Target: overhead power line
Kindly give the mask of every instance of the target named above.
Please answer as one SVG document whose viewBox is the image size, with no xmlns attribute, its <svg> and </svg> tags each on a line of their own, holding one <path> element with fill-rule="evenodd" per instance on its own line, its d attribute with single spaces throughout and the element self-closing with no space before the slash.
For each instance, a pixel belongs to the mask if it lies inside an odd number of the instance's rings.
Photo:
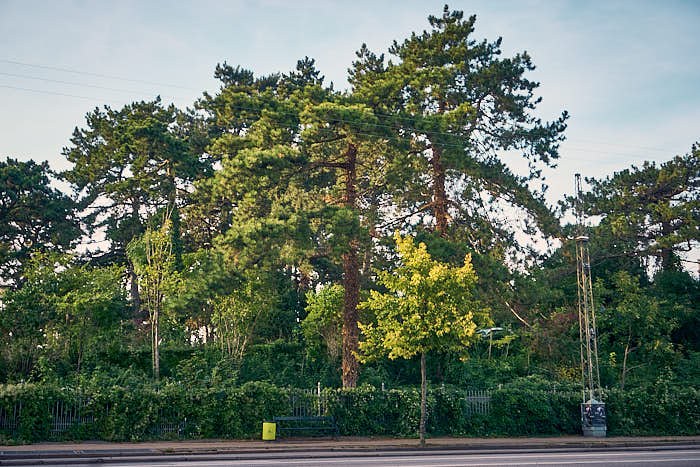
<svg viewBox="0 0 700 467">
<path fill-rule="evenodd" d="M 657 148 L 642 146 L 637 146 L 615 143 L 603 142 L 594 140 L 586 139 L 577 139 L 579 138 L 570 140 L 576 142 L 597 144 L 601 145 L 618 147 L 623 148 L 635 149 L 651 151 L 656 151 L 660 152 L 669 153 L 668 149 Z"/>
<path fill-rule="evenodd" d="M 16 90 L 27 92 L 37 93 L 51 95 L 74 98 L 93 101 L 98 100 L 104 102 L 110 102 L 110 101 L 99 98 L 84 96 L 72 94 L 57 92 L 41 90 L 27 88 L 8 85 L 0 84 L 0 87 Z M 112 103 L 116 103 L 119 101 L 111 101 Z"/>
<path fill-rule="evenodd" d="M 51 66 L 32 64 L 12 60 L 0 59 L 0 62 L 32 67 L 113 79 L 164 86 L 175 87 L 183 89 L 194 90 L 188 87 L 128 78 L 124 78 L 90 72 L 86 72 Z M 91 84 L 80 83 L 4 72 L 0 72 L 0 75 L 51 82 L 62 84 L 87 87 L 118 92 L 137 94 L 139 91 L 115 88 Z M 40 90 L 8 85 L 0 85 L 0 87 L 30 92 L 89 100 L 105 100 L 101 98 L 95 98 L 60 92 Z M 344 123 L 387 128 L 391 130 L 403 130 L 411 132 L 422 133 L 426 131 L 409 126 L 366 122 L 362 123 L 347 121 L 339 119 L 333 120 Z M 565 151 L 582 152 L 622 156 L 626 158 L 639 158 L 641 154 L 610 151 L 592 150 L 588 148 L 580 148 L 568 146 Z M 598 144 L 621 147 L 635 148 L 635 146 L 601 142 L 592 140 L 585 140 L 567 139 L 567 142 L 588 141 L 594 144 Z M 454 140 L 465 139 L 452 133 L 438 132 L 429 132 L 434 135 L 447 137 Z M 254 112 L 260 114 L 262 110 L 234 104 L 233 108 Z M 384 115 L 375 113 L 375 115 L 410 121 L 415 121 L 410 117 L 400 117 L 393 115 Z M 657 148 L 637 147 L 647 151 L 658 151 L 670 154 L 675 152 Z M 463 147 L 463 144 L 456 144 L 442 143 L 441 145 L 447 147 Z M 383 137 L 384 135 L 357 132 L 366 136 Z M 294 113 L 276 110 L 277 113 L 288 114 L 290 115 Z M 172 98 L 183 98 L 179 96 L 166 96 Z M 113 103 L 119 102 L 112 99 Z"/>
<path fill-rule="evenodd" d="M 14 60 L 4 59 L 0 59 L 0 63 L 4 63 L 34 68 L 50 70 L 81 75 L 91 76 L 109 79 L 138 83 L 182 89 L 201 93 L 202 90 L 186 86 L 124 77 L 72 69 L 70 68 L 30 63 Z M 682 151 L 670 151 L 667 149 L 644 146 L 637 146 L 586 139 L 575 139 L 567 138 L 567 141 L 575 143 L 588 143 L 640 150 L 662 152 L 668 154 L 676 154 L 684 152 Z M 124 90 L 118 90 L 118 89 L 85 84 L 84 86 L 89 87 L 99 88 L 121 92 L 131 92 Z M 590 151 L 594 152 L 608 154 L 616 154 L 628 156 L 628 154 L 608 151 Z M 65 84 L 74 84 L 66 81 L 53 80 L 54 82 Z M 376 114 L 381 117 L 391 117 L 395 118 L 397 116 Z M 51 80 L 32 77 L 26 77 L 30 79 L 40 79 L 46 81 L 53 81 Z M 13 75 L 9 73 L 0 73 L 4 75 L 22 77 L 19 75 Z M 634 153 L 629 155 L 634 157 Z M 168 96 L 171 97 L 180 97 L 178 96 Z"/>
<path fill-rule="evenodd" d="M 35 64 L 5 59 L 0 59 L 0 63 L 4 63 L 22 66 L 49 70 L 62 72 L 103 78 L 138 83 L 153 85 L 176 88 L 188 90 L 194 90 L 193 88 L 181 85 L 164 83 L 130 78 L 116 76 L 72 69 L 45 65 Z"/>
<path fill-rule="evenodd" d="M 25 79 L 28 79 L 67 85 L 85 87 L 103 90 L 132 94 L 144 94 L 144 92 L 134 90 L 130 90 L 83 83 L 38 77 L 26 75 L 3 72 L 0 72 L 0 75 Z"/>
<path fill-rule="evenodd" d="M 21 91 L 50 95 L 73 98 L 84 100 L 105 102 L 115 104 L 124 104 L 124 101 L 108 100 L 101 98 L 58 92 L 34 89 L 22 87 L 0 84 L 0 87 Z M 567 147 L 564 151 L 583 152 L 591 154 L 616 155 L 626 158 L 634 158 L 645 157 L 641 154 L 622 153 L 607 151 L 600 151 L 581 148 L 575 148 Z M 360 123 L 360 125 L 368 126 L 383 127 L 391 129 L 402 129 L 419 133 L 423 131 L 409 127 L 399 127 L 385 124 L 371 123 Z M 261 114 L 263 110 L 242 106 L 232 106 L 232 108 L 253 112 L 257 114 Z M 377 138 L 387 138 L 388 136 L 375 133 L 359 132 L 355 134 Z M 440 143 L 440 146 L 461 149 L 465 147 L 465 143 L 460 144 Z M 438 133 L 454 140 L 465 141 L 465 138 L 449 133 Z M 578 157 L 577 160 L 600 162 L 596 159 Z M 335 121 L 352 124 L 358 123 L 344 120 L 332 119 Z M 277 112 L 283 114 L 293 114 L 290 112 Z"/>
<path fill-rule="evenodd" d="M 0 59 L 0 63 L 4 63 L 50 70 L 76 74 L 100 77 L 110 79 L 120 80 L 134 82 L 149 84 L 161 86 L 173 87 L 201 92 L 202 90 L 179 85 L 154 82 L 134 79 L 84 71 L 81 71 L 67 68 L 45 65 L 27 63 L 14 60 Z M 402 117 L 394 115 L 388 115 L 375 113 L 376 116 L 383 117 L 389 117 L 400 120 L 413 121 L 413 117 Z M 459 121 L 458 124 L 464 124 L 464 121 Z"/>
</svg>

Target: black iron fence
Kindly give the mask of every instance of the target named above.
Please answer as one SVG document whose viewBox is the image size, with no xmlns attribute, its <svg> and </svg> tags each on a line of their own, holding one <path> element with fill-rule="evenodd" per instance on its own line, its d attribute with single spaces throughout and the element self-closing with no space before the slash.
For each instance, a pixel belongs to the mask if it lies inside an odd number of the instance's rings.
<svg viewBox="0 0 700 467">
<path fill-rule="evenodd" d="M 82 396 L 77 396 L 53 401 L 47 404 L 45 417 L 41 417 L 48 422 L 48 431 L 50 439 L 63 439 L 67 437 L 76 437 L 77 432 L 90 433 L 97 432 L 100 419 L 107 419 L 112 409 L 111 404 L 107 404 L 100 408 L 96 408 L 91 398 Z M 158 438 L 173 436 L 181 437 L 186 435 L 187 418 L 182 416 L 175 408 L 159 408 L 154 418 L 145 431 L 149 437 Z M 10 407 L 0 407 L 0 433 L 13 438 L 19 433 L 23 422 L 23 404 L 21 400 Z M 33 414 L 27 417 L 34 424 Z"/>
<path fill-rule="evenodd" d="M 481 415 L 488 415 L 490 409 L 491 397 L 491 392 L 487 390 L 465 390 L 466 410 L 466 416 Z"/>
<path fill-rule="evenodd" d="M 97 433 L 99 424 L 108 419 L 113 408 L 111 403 L 95 404 L 93 399 L 88 395 L 67 393 L 63 398 L 47 403 L 45 414 L 41 417 L 49 425 L 47 431 L 51 439 L 63 439 L 78 432 L 89 433 Z M 288 393 L 288 406 L 278 416 L 312 417 L 330 415 L 334 408 L 342 407 L 350 413 L 356 401 L 330 388 L 322 388 L 320 384 L 314 389 L 285 389 Z M 189 429 L 187 417 L 175 407 L 159 407 L 149 418 L 148 425 L 144 430 L 145 435 L 152 438 L 175 437 L 184 437 L 188 435 Z M 491 402 L 491 392 L 486 390 L 463 390 L 463 410 L 466 417 L 477 415 L 488 415 Z M 20 430 L 23 418 L 23 405 L 20 399 L 9 407 L 0 407 L 0 433 L 14 439 Z M 389 393 L 383 388 L 377 390 L 380 394 Z"/>
<path fill-rule="evenodd" d="M 22 408 L 22 403 L 20 400 L 8 409 L 6 408 L 0 407 L 0 432 L 16 433 L 19 426 L 19 422 Z"/>
<path fill-rule="evenodd" d="M 156 389 L 111 387 L 97 389 L 92 392 L 30 384 L 13 386 L 0 386 L 0 444 L 8 440 L 36 441 L 66 439 L 143 440 L 158 438 L 254 438 L 260 436 L 262 421 L 278 416 L 333 416 L 342 435 L 414 436 L 420 419 L 420 389 L 415 387 L 386 390 L 365 386 L 350 390 L 328 388 L 292 389 L 256 382 L 228 388 L 186 388 L 176 385 Z M 447 436 L 519 436 L 581 433 L 580 393 L 506 388 L 489 391 L 463 389 L 452 386 L 429 388 L 427 430 L 430 435 Z M 700 392 L 694 388 L 674 387 L 672 392 L 655 387 L 650 389 L 606 392 L 607 421 L 610 435 L 680 435 L 700 433 Z"/>
</svg>

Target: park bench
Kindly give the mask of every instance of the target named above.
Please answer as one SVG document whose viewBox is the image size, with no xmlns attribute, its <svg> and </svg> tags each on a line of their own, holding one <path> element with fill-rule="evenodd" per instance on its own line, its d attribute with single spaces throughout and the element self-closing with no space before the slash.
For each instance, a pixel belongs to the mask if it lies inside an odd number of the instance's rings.
<svg viewBox="0 0 700 467">
<path fill-rule="evenodd" d="M 339 429 L 333 416 L 284 416 L 282 417 L 273 417 L 273 421 L 277 426 L 277 430 L 281 437 L 282 433 L 307 433 L 311 432 L 326 433 L 331 433 L 334 437 L 339 435 Z"/>
</svg>

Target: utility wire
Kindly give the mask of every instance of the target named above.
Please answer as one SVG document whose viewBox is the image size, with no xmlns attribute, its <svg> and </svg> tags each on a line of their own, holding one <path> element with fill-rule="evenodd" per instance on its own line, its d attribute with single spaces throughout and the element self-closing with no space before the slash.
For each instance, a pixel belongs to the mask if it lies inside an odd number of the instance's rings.
<svg viewBox="0 0 700 467">
<path fill-rule="evenodd" d="M 14 60 L 0 59 L 0 62 L 28 67 L 58 71 L 68 73 L 79 74 L 104 78 L 139 83 L 170 87 L 195 91 L 199 93 L 201 90 L 180 85 L 142 80 L 77 70 L 61 67 L 27 63 Z M 616 143 L 610 143 L 584 139 L 568 139 L 568 141 L 575 142 L 580 142 L 622 147 L 633 149 L 638 149 L 668 153 L 673 152 L 666 149 L 641 146 L 623 145 Z M 390 115 L 374 113 L 381 117 L 389 117 L 401 120 L 406 120 L 413 121 L 413 118 L 401 117 Z M 596 151 L 594 152 L 609 154 L 619 154 L 624 156 L 628 156 L 628 154 L 605 151 Z M 73 84 L 69 82 L 54 81 L 60 83 Z M 91 87 L 100 87 L 93 85 L 84 85 Z M 118 90 L 111 88 L 103 88 L 110 90 Z M 42 79 L 36 78 L 28 77 L 31 79 Z M 679 154 L 683 151 L 675 151 Z M 2 74 L 11 75 L 7 73 L 0 73 Z M 463 120 L 460 124 L 464 124 Z M 119 92 L 124 92 L 120 89 Z"/>
<path fill-rule="evenodd" d="M 352 121 L 334 118 L 326 120 L 360 126 L 366 126 L 386 128 L 390 130 L 402 130 L 419 134 L 426 134 L 425 130 L 407 126 L 401 126 L 378 123 Z M 50 91 L 40 90 L 1 84 L 0 87 L 23 91 L 76 98 L 86 100 L 100 100 L 104 102 L 104 99 Z M 462 141 L 462 144 L 439 143 L 438 146 L 445 147 L 463 149 L 474 142 L 468 138 L 453 133 L 437 132 L 430 132 L 430 134 L 446 137 L 453 140 Z M 644 155 L 609 151 L 592 150 L 587 148 L 567 147 L 567 151 L 614 155 L 620 156 L 626 159 L 644 157 Z M 32 77 L 0 72 L 1 75 L 24 77 L 31 79 L 75 85 L 79 85 L 101 89 L 112 90 L 122 92 L 134 92 L 129 90 L 124 90 L 93 85 L 86 85 L 56 80 Z M 297 112 L 292 112 L 268 109 L 259 109 L 240 105 L 229 105 L 230 108 L 252 112 L 261 117 L 263 110 L 268 110 L 272 112 L 285 115 L 296 116 Z M 359 135 L 377 138 L 400 139 L 396 136 L 383 135 L 375 133 L 361 132 L 354 132 Z M 577 160 L 584 160 L 601 162 L 597 159 L 577 158 Z M 108 102 L 123 104 L 123 102 L 113 100 Z M 287 129 L 296 129 L 291 127 Z"/>
<path fill-rule="evenodd" d="M 6 63 L 10 64 L 51 70 L 69 73 L 93 76 L 111 79 L 142 83 L 162 86 L 173 87 L 190 90 L 194 90 L 196 89 L 178 85 L 160 83 L 134 79 L 119 77 L 91 72 L 81 71 L 65 68 L 52 66 L 33 64 L 12 60 L 4 59 L 0 59 L 0 63 Z M 385 114 L 380 114 L 375 112 L 374 115 L 381 117 L 385 117 L 392 118 L 396 120 L 415 121 L 416 118 L 420 118 L 423 116 L 409 117 L 403 117 L 395 115 Z M 464 125 L 465 121 L 463 119 L 458 121 L 458 125 Z M 201 92 L 201 90 L 196 90 L 197 92 Z"/>
<path fill-rule="evenodd" d="M 426 130 L 418 129 L 413 127 L 378 123 L 349 121 L 343 119 L 333 118 L 326 121 L 330 121 L 356 125 L 361 126 L 371 126 L 385 128 L 392 130 L 402 130 L 419 134 L 429 133 L 433 135 L 443 136 L 455 140 L 467 141 L 470 145 L 473 142 L 469 138 L 452 133 L 438 132 L 427 132 Z M 252 112 L 261 117 L 264 110 L 268 110 L 272 113 L 276 113 L 291 116 L 296 116 L 299 114 L 295 112 L 282 111 L 275 109 L 261 109 L 236 104 L 227 106 L 230 108 Z M 591 153 L 615 155 L 621 156 L 627 158 L 634 158 L 639 157 L 639 154 L 608 151 L 591 150 L 587 148 L 580 148 L 567 146 L 566 151 L 584 152 Z M 392 138 L 386 135 L 362 132 L 355 133 L 365 136 L 371 136 L 381 138 Z M 465 145 L 461 145 L 446 143 L 437 143 L 442 147 L 465 148 Z M 593 159 L 582 159 L 585 160 L 595 160 Z M 286 128 L 293 129 L 291 126 Z M 573 140 L 564 140 L 568 142 Z"/>
<path fill-rule="evenodd" d="M 29 67 L 43 69 L 75 74 L 91 76 L 109 79 L 125 81 L 146 84 L 190 90 L 195 90 L 192 88 L 174 84 L 170 84 L 150 81 L 128 78 L 77 70 L 66 68 L 29 63 L 5 59 L 0 59 L 0 63 L 4 63 Z M 200 89 L 195 91 L 200 92 Z"/>
<path fill-rule="evenodd" d="M 99 77 L 109 79 L 148 84 L 162 86 L 172 87 L 194 91 L 201 92 L 201 90 L 179 85 L 170 84 L 127 78 L 91 72 L 76 70 L 67 68 L 29 63 L 5 59 L 0 59 L 0 63 L 4 63 L 23 66 L 56 71 L 75 74 Z M 374 114 L 381 117 L 389 117 L 413 121 L 413 118 L 392 116 L 394 115 L 378 114 Z"/>
<path fill-rule="evenodd" d="M 51 95 L 73 98 L 92 101 L 110 102 L 116 104 L 124 104 L 124 101 L 109 100 L 72 94 L 57 92 L 33 89 L 8 85 L 0 84 L 0 87 L 21 91 Z M 616 155 L 628 158 L 640 157 L 636 154 L 618 153 L 607 151 L 597 151 L 580 148 L 566 148 L 565 151 L 584 152 L 588 153 Z M 399 140 L 400 136 L 391 136 L 374 133 L 360 132 L 356 131 L 355 133 L 362 136 L 367 136 L 375 138 L 382 138 L 392 140 Z M 407 127 L 403 128 L 384 124 L 360 123 L 362 125 L 381 126 L 396 129 L 412 130 L 419 133 L 422 131 Z M 460 144 L 440 143 L 439 146 L 449 148 L 464 149 L 468 144 Z M 239 110 L 247 110 L 262 115 L 262 109 L 257 109 L 240 106 L 230 106 Z M 468 141 L 468 139 L 460 136 L 448 133 L 440 133 L 454 140 Z M 602 162 L 598 159 L 584 158 L 579 157 L 574 160 L 579 160 L 595 162 Z M 350 124 L 355 123 L 350 121 L 333 119 L 333 121 L 345 122 Z M 289 129 L 296 129 L 291 127 L 286 127 Z M 286 114 L 293 114 L 290 111 Z M 286 112 L 276 112 L 284 114 Z"/>
<path fill-rule="evenodd" d="M 67 81 L 24 75 L 4 72 L 0 72 L 0 75 L 19 78 L 35 80 L 54 83 L 98 89 L 131 94 L 146 94 L 139 91 L 108 87 L 97 85 L 89 84 Z"/>
<path fill-rule="evenodd" d="M 672 152 L 667 149 L 656 148 L 652 147 L 625 145 L 627 144 L 611 143 L 598 141 L 587 139 L 576 139 L 572 139 L 568 141 L 596 144 L 610 146 L 614 146 L 622 148 L 639 149 L 651 151 L 655 151 L 667 153 Z"/>
<path fill-rule="evenodd" d="M 71 94 L 49 91 L 40 90 L 27 88 L 8 85 L 0 84 L 0 87 L 28 92 L 44 94 L 60 96 L 80 99 L 93 101 L 98 100 L 105 102 L 105 100 L 92 97 L 83 96 Z M 118 103 L 118 101 L 110 101 L 113 103 Z M 108 99 L 106 102 L 110 102 Z"/>
<path fill-rule="evenodd" d="M 9 64 L 70 73 L 145 84 L 177 88 L 200 92 L 201 90 L 175 84 L 171 84 L 135 79 L 84 71 L 61 67 L 28 63 L 14 60 L 4 59 L 0 59 L 0 63 L 5 63 Z M 134 92 L 120 89 L 64 81 L 33 77 L 2 72 L 0 72 L 1 75 L 20 77 L 58 83 L 62 84 L 77 85 L 120 92 Z M 667 154 L 675 152 L 665 149 L 648 147 L 617 144 L 585 139 L 566 139 L 570 142 L 584 142 L 612 146 L 625 147 L 631 149 L 639 149 L 650 151 L 663 152 Z M 607 154 L 620 155 L 626 157 L 635 157 L 637 154 L 632 154 L 608 151 L 592 151 L 589 149 L 576 149 L 568 147 L 567 150 L 592 152 L 603 154 Z M 411 117 L 402 117 L 394 115 L 380 114 L 375 113 L 375 116 L 391 118 L 398 120 L 414 121 L 421 116 Z M 454 135 L 447 133 L 433 132 L 433 134 L 454 137 Z M 403 129 L 419 132 L 423 131 L 409 127 Z M 66 94 L 56 93 L 67 97 L 72 97 L 85 98 L 81 96 L 71 96 Z M 44 92 L 48 93 L 48 91 L 37 91 L 33 90 L 30 92 Z M 459 124 L 463 125 L 465 121 L 460 121 Z M 674 153 L 682 153 L 682 151 L 677 151 Z M 167 96 L 173 98 L 179 96 Z M 381 124 L 373 124 L 378 127 Z M 385 125 L 387 127 L 392 128 L 391 126 Z"/>
</svg>

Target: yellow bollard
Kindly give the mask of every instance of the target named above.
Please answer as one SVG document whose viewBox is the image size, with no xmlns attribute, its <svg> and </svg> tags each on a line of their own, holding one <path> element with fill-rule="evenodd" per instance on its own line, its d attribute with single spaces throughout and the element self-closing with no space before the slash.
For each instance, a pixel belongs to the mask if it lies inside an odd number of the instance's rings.
<svg viewBox="0 0 700 467">
<path fill-rule="evenodd" d="M 268 422 L 263 422 L 262 435 L 262 440 L 267 441 L 274 441 L 276 438 L 276 423 Z"/>
</svg>

